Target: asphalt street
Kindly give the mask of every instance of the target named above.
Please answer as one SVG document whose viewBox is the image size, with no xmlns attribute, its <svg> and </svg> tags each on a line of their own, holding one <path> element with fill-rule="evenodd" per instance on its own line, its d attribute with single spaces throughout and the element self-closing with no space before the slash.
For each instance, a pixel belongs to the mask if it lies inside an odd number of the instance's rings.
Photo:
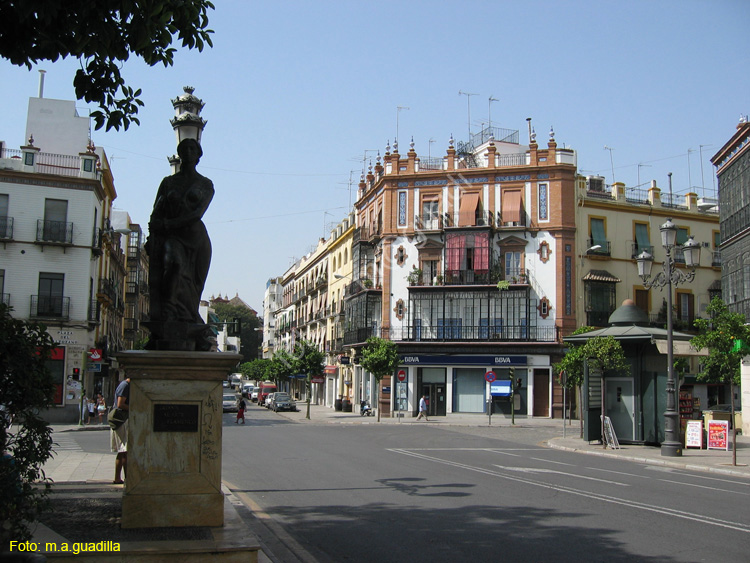
<svg viewBox="0 0 750 563">
<path fill-rule="evenodd" d="M 589 456 L 546 448 L 542 443 L 559 432 L 554 428 L 456 428 L 417 424 L 301 425 L 254 405 L 247 410 L 247 425 L 234 426 L 231 415 L 225 415 L 223 479 L 233 493 L 257 513 L 301 561 L 578 561 L 582 560 L 747 561 L 747 547 L 750 543 L 750 482 L 746 479 Z"/>
</svg>

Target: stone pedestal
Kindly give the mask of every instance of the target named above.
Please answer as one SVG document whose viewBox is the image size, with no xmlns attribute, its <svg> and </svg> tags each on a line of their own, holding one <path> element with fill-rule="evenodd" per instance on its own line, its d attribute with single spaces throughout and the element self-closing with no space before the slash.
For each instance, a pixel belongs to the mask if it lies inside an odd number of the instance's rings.
<svg viewBox="0 0 750 563">
<path fill-rule="evenodd" d="M 224 500 L 221 488 L 222 436 L 222 382 L 242 358 L 240 354 L 208 352 L 128 351 L 116 355 L 121 367 L 131 379 L 127 471 L 121 522 L 123 528 L 183 527 L 192 526 L 223 526 Z"/>
</svg>

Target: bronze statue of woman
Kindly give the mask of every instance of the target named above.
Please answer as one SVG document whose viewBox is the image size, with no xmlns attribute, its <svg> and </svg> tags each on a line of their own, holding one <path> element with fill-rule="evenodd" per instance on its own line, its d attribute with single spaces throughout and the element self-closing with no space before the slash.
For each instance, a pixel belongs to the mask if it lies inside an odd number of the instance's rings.
<svg viewBox="0 0 750 563">
<path fill-rule="evenodd" d="M 163 179 L 158 191 L 149 223 L 149 237 L 145 247 L 149 257 L 150 321 L 148 325 L 152 333 L 148 348 L 157 349 L 205 350 L 211 347 L 206 337 L 206 326 L 199 314 L 200 301 L 209 269 L 212 249 L 209 237 L 202 219 L 214 195 L 214 188 L 211 181 L 197 172 L 196 167 L 202 155 L 200 144 L 194 139 L 185 139 L 179 143 L 177 150 L 181 162 L 179 172 Z"/>
</svg>

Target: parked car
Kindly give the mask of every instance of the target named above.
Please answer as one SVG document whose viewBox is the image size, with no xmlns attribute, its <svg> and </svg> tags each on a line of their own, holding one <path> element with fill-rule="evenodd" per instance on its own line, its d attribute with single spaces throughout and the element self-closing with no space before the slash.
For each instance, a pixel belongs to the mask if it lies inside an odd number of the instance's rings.
<svg viewBox="0 0 750 563">
<path fill-rule="evenodd" d="M 242 393 L 243 397 L 248 398 L 250 398 L 255 386 L 253 384 L 249 383 L 244 383 L 242 387 Z"/>
<path fill-rule="evenodd" d="M 238 406 L 237 395 L 232 392 L 224 392 L 223 395 L 223 412 L 238 412 Z"/>
<path fill-rule="evenodd" d="M 280 410 L 296 411 L 296 404 L 289 394 L 285 392 L 275 392 L 271 401 L 271 408 L 274 412 L 278 412 Z"/>
<path fill-rule="evenodd" d="M 223 388 L 229 388 L 229 381 L 225 380 L 224 382 L 223 380 Z"/>
<path fill-rule="evenodd" d="M 268 393 L 264 402 L 264 405 L 266 408 L 270 408 L 274 397 L 275 393 Z"/>
<path fill-rule="evenodd" d="M 256 402 L 258 401 L 258 397 L 259 389 L 255 388 L 252 392 L 250 398 L 252 402 Z"/>
</svg>

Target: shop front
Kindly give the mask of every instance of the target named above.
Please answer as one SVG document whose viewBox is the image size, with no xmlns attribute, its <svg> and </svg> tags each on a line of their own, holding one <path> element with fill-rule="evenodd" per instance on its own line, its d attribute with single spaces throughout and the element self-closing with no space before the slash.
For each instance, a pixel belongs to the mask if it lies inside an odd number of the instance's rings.
<svg viewBox="0 0 750 563">
<path fill-rule="evenodd" d="M 416 416 L 420 397 L 426 395 L 428 402 L 428 416 L 449 416 L 453 414 L 487 414 L 489 391 L 489 385 L 485 376 L 491 370 L 499 380 L 514 380 L 515 395 L 513 404 L 508 399 L 496 398 L 491 402 L 494 413 L 511 415 L 511 409 L 518 415 L 550 416 L 551 376 L 550 357 L 545 355 L 443 355 L 407 354 L 401 356 L 401 365 L 397 372 L 404 372 L 403 381 L 399 382 L 403 390 L 395 395 L 399 402 L 397 409 L 407 405 L 413 416 Z M 541 410 L 534 408 L 536 401 L 546 406 Z M 530 381 L 529 372 L 535 376 Z"/>
</svg>

